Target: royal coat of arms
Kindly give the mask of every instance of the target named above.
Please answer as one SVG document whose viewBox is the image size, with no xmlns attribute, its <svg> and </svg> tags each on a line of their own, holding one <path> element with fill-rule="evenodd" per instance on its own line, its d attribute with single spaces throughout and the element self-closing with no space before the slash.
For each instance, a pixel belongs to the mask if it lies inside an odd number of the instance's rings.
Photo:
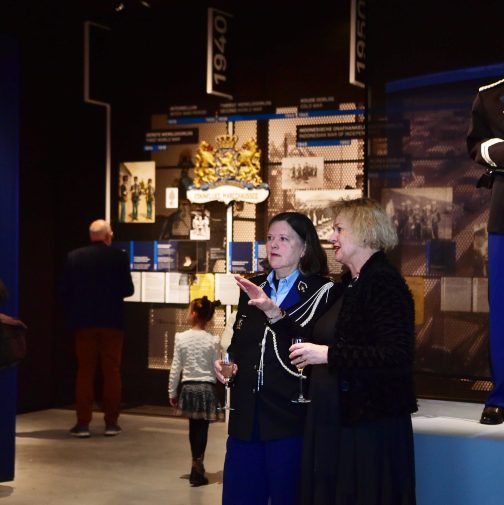
<svg viewBox="0 0 504 505">
<path fill-rule="evenodd" d="M 240 149 L 235 149 L 239 138 L 235 135 L 221 135 L 216 137 L 217 148 L 215 149 L 206 141 L 201 142 L 196 153 L 195 160 L 194 179 L 192 185 L 187 192 L 187 196 L 190 201 L 196 203 L 204 203 L 215 200 L 223 202 L 227 204 L 232 201 L 244 201 L 252 203 L 258 203 L 265 200 L 269 194 L 269 187 L 262 179 L 260 175 L 260 162 L 261 152 L 257 145 L 255 139 L 250 139 L 244 143 Z"/>
</svg>

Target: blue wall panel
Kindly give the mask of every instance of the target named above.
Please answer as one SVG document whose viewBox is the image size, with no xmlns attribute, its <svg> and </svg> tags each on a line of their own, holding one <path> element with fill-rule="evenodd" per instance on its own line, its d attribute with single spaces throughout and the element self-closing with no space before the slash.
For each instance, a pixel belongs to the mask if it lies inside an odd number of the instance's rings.
<svg viewBox="0 0 504 505">
<path fill-rule="evenodd" d="M 16 41 L 0 33 L 0 277 L 6 285 L 10 295 L 6 304 L 0 307 L 1 311 L 14 316 L 18 314 L 18 268 L 19 246 L 19 53 Z M 15 427 L 17 384 L 17 368 L 0 369 L 0 482 L 14 480 L 15 454 Z"/>
</svg>

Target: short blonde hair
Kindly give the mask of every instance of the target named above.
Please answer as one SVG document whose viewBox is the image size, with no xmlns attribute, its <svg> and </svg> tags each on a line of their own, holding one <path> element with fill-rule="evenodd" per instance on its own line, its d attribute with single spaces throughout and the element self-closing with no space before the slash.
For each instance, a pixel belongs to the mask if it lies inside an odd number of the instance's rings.
<svg viewBox="0 0 504 505">
<path fill-rule="evenodd" d="M 350 200 L 340 200 L 333 206 L 334 218 L 335 222 L 340 215 L 349 220 L 352 228 L 352 232 L 361 246 L 367 246 L 373 249 L 387 251 L 393 249 L 398 243 L 398 238 L 396 229 L 382 206 L 376 201 L 366 197 Z"/>
</svg>

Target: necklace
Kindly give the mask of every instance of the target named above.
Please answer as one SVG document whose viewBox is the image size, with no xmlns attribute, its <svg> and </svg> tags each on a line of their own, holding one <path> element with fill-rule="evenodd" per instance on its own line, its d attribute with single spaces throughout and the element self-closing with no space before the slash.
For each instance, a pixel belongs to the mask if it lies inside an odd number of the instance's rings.
<svg viewBox="0 0 504 505">
<path fill-rule="evenodd" d="M 349 287 L 351 288 L 352 287 L 356 284 L 359 278 L 359 273 L 357 273 L 351 280 L 348 286 Z"/>
</svg>

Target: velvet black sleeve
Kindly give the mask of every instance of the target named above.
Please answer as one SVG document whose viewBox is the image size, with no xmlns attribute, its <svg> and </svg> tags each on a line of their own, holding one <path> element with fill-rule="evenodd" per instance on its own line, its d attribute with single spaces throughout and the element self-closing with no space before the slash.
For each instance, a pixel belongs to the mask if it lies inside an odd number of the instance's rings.
<svg viewBox="0 0 504 505">
<path fill-rule="evenodd" d="M 338 369 L 353 368 L 370 368 L 411 366 L 413 360 L 414 344 L 414 305 L 410 291 L 399 273 L 386 271 L 375 273 L 362 288 L 358 299 L 350 301 L 352 307 L 345 307 L 347 300 L 344 301 L 336 331 L 335 345 L 329 347 L 328 356 L 329 367 Z"/>
</svg>

